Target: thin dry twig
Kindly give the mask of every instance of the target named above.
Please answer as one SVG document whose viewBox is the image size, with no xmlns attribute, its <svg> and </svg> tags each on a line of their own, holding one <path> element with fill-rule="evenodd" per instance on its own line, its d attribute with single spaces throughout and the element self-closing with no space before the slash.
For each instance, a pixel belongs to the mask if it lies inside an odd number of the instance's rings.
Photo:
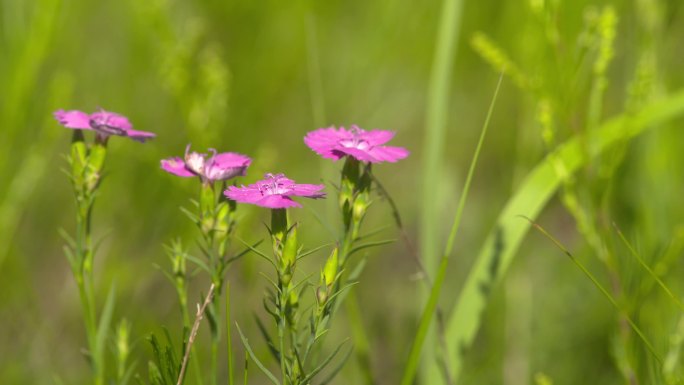
<svg viewBox="0 0 684 385">
<path fill-rule="evenodd" d="M 177 383 L 177 385 L 181 385 L 183 381 L 192 346 L 196 337 L 201 321 L 205 312 L 206 308 L 211 301 L 213 296 L 215 286 L 212 282 L 204 302 L 200 308 L 199 302 L 197 305 L 197 309 L 196 318 L 192 327 L 191 332 L 189 336 L 180 371 Z"/>
</svg>

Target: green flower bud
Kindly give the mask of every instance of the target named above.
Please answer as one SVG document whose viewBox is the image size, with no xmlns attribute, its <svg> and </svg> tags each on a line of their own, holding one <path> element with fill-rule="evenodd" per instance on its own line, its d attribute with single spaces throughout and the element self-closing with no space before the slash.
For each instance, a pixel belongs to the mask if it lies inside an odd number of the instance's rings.
<svg viewBox="0 0 684 385">
<path fill-rule="evenodd" d="M 320 287 L 316 289 L 316 295 L 318 303 L 319 306 L 323 306 L 326 302 L 328 298 L 328 291 L 326 287 Z"/>
<path fill-rule="evenodd" d="M 339 258 L 338 248 L 334 248 L 331 254 L 328 258 L 325 264 L 322 275 L 323 275 L 322 283 L 326 286 L 331 287 L 335 280 L 338 272 Z"/>
<path fill-rule="evenodd" d="M 353 221 L 357 223 L 362 221 L 367 211 L 367 210 L 371 203 L 369 194 L 367 192 L 363 192 L 358 195 L 354 201 L 353 206 Z"/>
<path fill-rule="evenodd" d="M 285 266 L 294 266 L 297 257 L 298 251 L 298 244 L 297 227 L 295 224 L 286 237 L 285 243 L 283 248 L 282 259 Z"/>
</svg>

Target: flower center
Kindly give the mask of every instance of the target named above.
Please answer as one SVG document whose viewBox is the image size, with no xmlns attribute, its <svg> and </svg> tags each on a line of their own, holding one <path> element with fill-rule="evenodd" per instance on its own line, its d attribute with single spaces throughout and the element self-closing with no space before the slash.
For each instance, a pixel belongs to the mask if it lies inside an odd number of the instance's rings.
<svg viewBox="0 0 684 385">
<path fill-rule="evenodd" d="M 194 152 L 189 152 L 191 153 L 186 153 L 185 158 L 186 167 L 196 174 L 201 175 L 203 174 L 205 161 L 204 155 Z"/>
<path fill-rule="evenodd" d="M 113 126 L 108 124 L 109 122 L 109 115 L 100 115 L 93 119 L 90 119 L 89 123 L 92 129 L 103 134 L 114 135 L 125 135 L 126 131 L 119 127 Z"/>
<path fill-rule="evenodd" d="M 361 150 L 370 150 L 371 146 L 368 141 L 362 138 L 360 130 L 355 127 L 351 127 L 350 131 L 353 137 L 340 140 L 338 143 L 342 146 L 346 148 L 353 148 Z"/>
<path fill-rule="evenodd" d="M 281 195 L 286 194 L 291 191 L 291 186 L 287 184 L 283 183 L 284 175 L 282 174 L 278 174 L 274 175 L 269 173 L 265 175 L 268 180 L 262 182 L 258 185 L 259 191 L 263 196 L 276 195 Z"/>
</svg>

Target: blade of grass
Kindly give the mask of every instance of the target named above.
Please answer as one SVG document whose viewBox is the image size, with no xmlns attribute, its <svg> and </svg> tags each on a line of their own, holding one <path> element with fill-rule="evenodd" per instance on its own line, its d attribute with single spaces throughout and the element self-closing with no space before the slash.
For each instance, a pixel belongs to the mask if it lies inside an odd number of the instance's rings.
<svg viewBox="0 0 684 385">
<path fill-rule="evenodd" d="M 280 385 L 280 383 L 277 379 L 261 362 L 256 356 L 252 350 L 249 344 L 247 339 L 242 332 L 238 324 L 236 322 L 236 326 L 240 335 L 242 341 L 248 354 L 259 368 L 268 378 L 272 382 L 276 385 Z"/>
<path fill-rule="evenodd" d="M 433 271 L 437 263 L 438 222 L 439 202 L 433 198 L 433 191 L 425 186 L 434 186 L 439 179 L 440 167 L 443 156 L 450 82 L 452 64 L 455 57 L 456 43 L 459 34 L 462 0 L 443 0 L 442 9 L 437 40 L 437 46 L 431 71 L 428 93 L 425 141 L 423 147 L 424 156 L 422 178 L 421 184 L 424 188 L 421 195 L 421 223 L 420 227 L 421 251 L 429 274 Z"/>
<path fill-rule="evenodd" d="M 530 219 L 523 216 L 533 227 L 550 240 L 567 256 L 568 256 L 575 265 L 584 273 L 609 301 L 617 311 L 621 313 L 634 331 L 640 338 L 646 347 L 662 366 L 663 361 L 662 358 L 658 355 L 653 346 L 648 340 L 640 329 L 628 314 L 621 308 L 613 297 L 588 269 L 578 260 L 577 260 L 563 244 L 549 233 L 541 226 Z"/>
<path fill-rule="evenodd" d="M 412 385 L 419 363 L 422 348 L 436 310 L 438 301 L 446 274 L 446 270 L 460 224 L 471 182 L 484 141 L 492 114 L 498 95 L 503 77 L 501 73 L 483 125 L 475 151 L 473 155 L 466 179 L 458 204 L 457 210 L 441 260 L 435 281 L 431 289 L 428 301 L 423 311 L 417 333 L 414 339 L 401 382 L 402 385 Z"/>
<path fill-rule="evenodd" d="M 586 139 L 574 137 L 561 145 L 537 165 L 524 179 L 515 195 L 510 198 L 502 210 L 496 222 L 485 241 L 468 276 L 454 308 L 447 320 L 447 328 L 446 337 L 449 342 L 448 362 L 456 380 L 461 369 L 465 352 L 472 343 L 479 326 L 482 312 L 487 304 L 489 290 L 501 280 L 531 225 L 515 217 L 522 214 L 532 219 L 536 218 L 562 182 L 562 177 L 556 173 L 553 162 L 562 162 L 568 174 L 574 173 L 591 159 L 583 156 L 582 141 L 590 145 L 588 154 L 590 158 L 600 154 L 612 145 L 631 138 L 649 128 L 674 118 L 684 113 L 684 89 L 667 98 L 653 103 L 637 113 L 622 114 L 602 124 L 597 130 L 589 132 Z"/>
<path fill-rule="evenodd" d="M 643 259 L 637 252 L 614 222 L 613 225 L 620 238 L 629 250 L 630 252 L 637 260 L 641 265 L 650 275 L 658 284 L 662 289 L 671 299 L 677 306 L 681 310 L 679 311 L 684 311 L 684 305 L 677 297 L 665 284 Z"/>
</svg>

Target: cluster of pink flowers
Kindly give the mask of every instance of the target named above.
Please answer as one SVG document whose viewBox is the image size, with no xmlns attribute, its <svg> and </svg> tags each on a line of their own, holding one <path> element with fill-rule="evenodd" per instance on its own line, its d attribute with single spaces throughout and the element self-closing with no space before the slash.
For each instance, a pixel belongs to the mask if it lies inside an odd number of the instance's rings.
<svg viewBox="0 0 684 385">
<path fill-rule="evenodd" d="M 332 127 L 319 129 L 309 132 L 304 138 L 305 144 L 322 157 L 336 161 L 345 157 L 350 157 L 366 163 L 395 162 L 408 156 L 409 152 L 403 148 L 384 145 L 394 137 L 394 132 L 385 130 L 374 130 L 366 131 L 353 124 L 350 129 Z M 199 177 L 203 183 L 211 183 L 228 180 L 238 176 L 244 176 L 252 160 L 248 156 L 231 152 L 218 153 L 215 149 L 209 149 L 209 154 L 191 151 L 188 144 L 183 158 L 173 157 L 161 160 L 161 168 L 174 175 L 182 177 Z M 230 185 L 224 193 L 226 197 L 237 202 L 252 204 L 273 209 L 302 207 L 290 197 L 324 198 L 324 185 L 306 184 L 298 184 L 281 174 L 269 174 L 264 179 L 250 185 L 238 187 Z M 121 115 L 103 110 L 90 114 L 76 110 L 68 111 L 59 110 L 53 114 L 60 124 L 68 128 L 95 131 L 99 138 L 105 139 L 112 135 L 123 136 L 142 142 L 156 136 L 154 133 L 133 130 L 132 125 L 127 118 Z"/>
</svg>

